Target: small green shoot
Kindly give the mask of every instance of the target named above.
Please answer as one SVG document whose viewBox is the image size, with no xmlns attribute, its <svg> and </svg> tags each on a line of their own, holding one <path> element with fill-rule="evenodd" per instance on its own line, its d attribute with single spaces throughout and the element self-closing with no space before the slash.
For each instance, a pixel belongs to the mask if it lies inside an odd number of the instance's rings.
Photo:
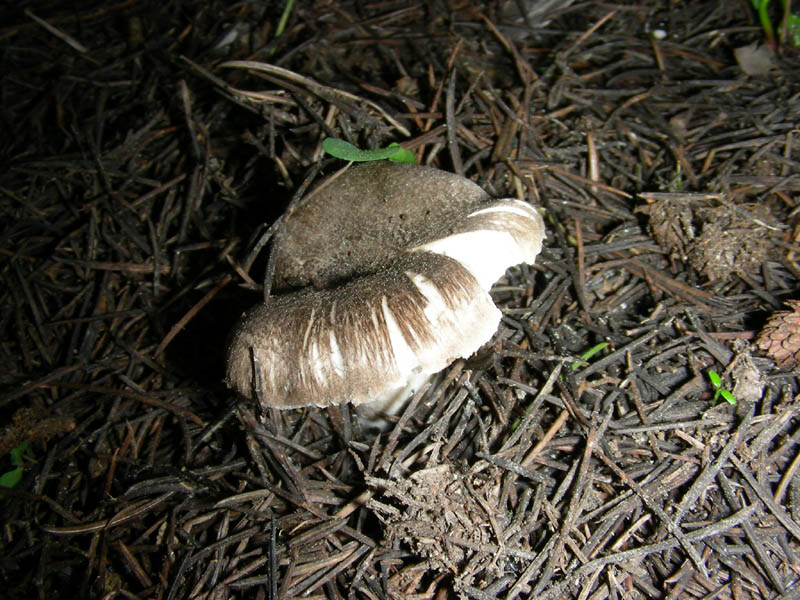
<svg viewBox="0 0 800 600">
<path fill-rule="evenodd" d="M 752 5 L 758 13 L 759 19 L 767 41 L 771 46 L 775 47 L 775 40 L 774 31 L 770 17 L 769 18 L 768 7 L 771 0 L 751 0 Z"/>
<path fill-rule="evenodd" d="M 281 36 L 285 30 L 288 20 L 293 8 L 294 0 L 287 0 L 285 6 L 278 24 L 276 28 L 275 37 L 276 38 Z"/>
<path fill-rule="evenodd" d="M 751 4 L 757 12 L 761 26 L 764 32 L 767 43 L 774 49 L 777 47 L 778 43 L 784 44 L 790 41 L 796 47 L 800 47 L 800 16 L 796 15 L 791 12 L 791 4 L 789 0 L 781 0 L 782 10 L 782 16 L 779 31 L 779 39 L 776 40 L 774 29 L 769 13 L 769 5 L 771 0 L 751 0 Z"/>
<path fill-rule="evenodd" d="M 412 152 L 401 147 L 396 143 L 391 144 L 385 148 L 374 150 L 364 150 L 357 147 L 344 140 L 336 138 L 326 138 L 322 143 L 322 147 L 324 151 L 334 157 L 349 161 L 358 162 L 367 162 L 387 159 L 398 162 L 411 163 L 416 163 L 415 155 Z"/>
<path fill-rule="evenodd" d="M 712 370 L 708 370 L 707 374 L 711 383 L 715 390 L 715 393 L 711 403 L 715 403 L 720 395 L 730 404 L 735 406 L 736 400 L 733 394 L 728 390 L 723 388 L 721 378 L 718 373 Z"/>
<path fill-rule="evenodd" d="M 11 463 L 15 468 L 0 475 L 0 487 L 13 488 L 19 483 L 23 475 L 24 467 L 22 456 L 28 446 L 28 442 L 24 442 L 9 452 Z M 0 492 L 0 501 L 6 497 Z"/>
<path fill-rule="evenodd" d="M 610 344 L 607 342 L 603 342 L 595 345 L 578 357 L 582 360 L 575 361 L 571 365 L 571 370 L 575 371 L 588 361 L 590 358 L 608 346 Z"/>
<path fill-rule="evenodd" d="M 681 192 L 683 189 L 682 171 L 680 163 L 676 163 L 675 173 L 674 177 L 670 183 L 673 191 L 677 192 Z"/>
<path fill-rule="evenodd" d="M 294 5 L 294 0 L 286 0 L 284 8 L 276 28 L 274 36 L 275 39 L 279 38 L 284 32 Z M 269 52 L 269 56 L 273 56 L 275 54 L 277 47 L 273 47 Z"/>
</svg>

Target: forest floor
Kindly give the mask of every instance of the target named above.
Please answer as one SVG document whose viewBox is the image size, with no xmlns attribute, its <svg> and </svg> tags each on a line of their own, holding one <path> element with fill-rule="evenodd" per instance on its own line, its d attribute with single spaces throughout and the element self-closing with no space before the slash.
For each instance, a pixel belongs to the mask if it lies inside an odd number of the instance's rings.
<svg viewBox="0 0 800 600">
<path fill-rule="evenodd" d="M 749 1 L 557 2 L 543 15 L 518 11 L 533 2 L 296 2 L 281 32 L 284 2 L 120 2 L 44 2 L 0 10 L 0 278 L 0 454 L 4 476 L 0 573 L 6 598 L 232 598 L 473 599 L 800 598 L 800 303 L 800 257 L 800 58 L 787 39 L 775 54 L 754 50 L 765 36 Z M 540 207 L 549 231 L 537 265 L 512 268 L 492 292 L 505 316 L 483 363 L 456 362 L 384 433 L 376 434 L 349 408 L 262 412 L 223 384 L 226 337 L 244 308 L 259 302 L 266 266 L 265 232 L 304 185 L 335 172 L 343 163 L 320 150 L 324 137 L 342 137 L 365 149 L 400 143 L 422 163 L 464 175 L 496 197 L 517 197 Z"/>
</svg>

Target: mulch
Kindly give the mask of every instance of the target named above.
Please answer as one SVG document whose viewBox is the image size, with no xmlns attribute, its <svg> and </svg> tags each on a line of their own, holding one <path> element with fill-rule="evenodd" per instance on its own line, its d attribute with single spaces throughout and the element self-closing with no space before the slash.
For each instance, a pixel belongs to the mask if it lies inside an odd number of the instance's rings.
<svg viewBox="0 0 800 600">
<path fill-rule="evenodd" d="M 190 598 L 473 599 L 800 598 L 800 381 L 790 359 L 776 361 L 760 332 L 770 317 L 800 297 L 800 57 L 788 44 L 780 49 L 769 74 L 746 75 L 733 50 L 764 39 L 750 2 L 563 2 L 523 19 L 517 2 L 297 2 L 280 32 L 284 3 L 121 2 L 80 5 L 53 1 L 2 8 L 0 23 L 0 276 L 0 455 L 11 472 L 10 451 L 24 448 L 21 481 L 3 492 L 0 567 L 5 598 Z M 504 318 L 488 352 L 475 361 L 458 361 L 420 391 L 387 431 L 375 432 L 348 407 L 266 412 L 227 390 L 223 383 L 226 337 L 243 310 L 262 298 L 271 225 L 301 190 L 343 165 L 320 150 L 324 137 L 340 137 L 366 149 L 399 142 L 423 163 L 465 175 L 496 197 L 519 197 L 541 208 L 549 230 L 538 264 L 511 269 L 492 291 Z"/>
</svg>

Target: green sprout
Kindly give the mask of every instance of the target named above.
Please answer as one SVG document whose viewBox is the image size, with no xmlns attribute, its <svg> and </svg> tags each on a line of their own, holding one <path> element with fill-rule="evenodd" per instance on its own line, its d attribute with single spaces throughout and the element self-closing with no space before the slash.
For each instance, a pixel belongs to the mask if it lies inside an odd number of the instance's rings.
<svg viewBox="0 0 800 600">
<path fill-rule="evenodd" d="M 796 15 L 791 12 L 791 0 L 781 0 L 782 8 L 782 15 L 779 33 L 779 43 L 785 43 L 787 39 L 791 41 L 795 47 L 800 47 L 800 16 Z M 758 14 L 759 20 L 764 31 L 767 43 L 774 49 L 778 44 L 775 37 L 775 33 L 769 13 L 769 5 L 771 0 L 751 0 L 751 3 Z"/>
<path fill-rule="evenodd" d="M 412 163 L 416 163 L 415 155 L 410 151 L 403 148 L 396 143 L 391 144 L 385 148 L 374 150 L 364 150 L 357 147 L 344 140 L 336 138 L 326 138 L 322 143 L 322 149 L 327 153 L 334 157 L 349 161 L 358 162 L 367 162 L 387 159 L 397 162 Z"/>
<path fill-rule="evenodd" d="M 278 24 L 276 28 L 275 38 L 280 37 L 284 32 L 294 5 L 294 0 L 287 0 L 285 6 Z"/>
<path fill-rule="evenodd" d="M 274 38 L 276 39 L 280 37 L 284 32 L 292 11 L 294 4 L 294 0 L 287 0 L 275 31 Z M 275 54 L 277 47 L 273 47 L 269 52 L 269 56 L 273 56 Z"/>
<path fill-rule="evenodd" d="M 24 442 L 9 452 L 11 463 L 15 468 L 0 475 L 0 487 L 13 488 L 21 481 L 24 469 L 24 465 L 22 455 L 28 446 L 28 442 Z M 6 497 L 0 492 L 0 501 Z"/>
<path fill-rule="evenodd" d="M 711 403 L 715 403 L 720 395 L 730 404 L 735 406 L 736 400 L 733 394 L 728 390 L 723 388 L 721 378 L 718 373 L 712 370 L 708 370 L 707 374 L 711 383 L 715 390 L 715 393 Z"/>
<path fill-rule="evenodd" d="M 608 346 L 610 344 L 607 342 L 601 342 L 592 347 L 581 355 L 579 356 L 580 360 L 575 361 L 571 365 L 571 370 L 576 371 L 581 365 L 586 364 L 587 360 Z"/>
</svg>

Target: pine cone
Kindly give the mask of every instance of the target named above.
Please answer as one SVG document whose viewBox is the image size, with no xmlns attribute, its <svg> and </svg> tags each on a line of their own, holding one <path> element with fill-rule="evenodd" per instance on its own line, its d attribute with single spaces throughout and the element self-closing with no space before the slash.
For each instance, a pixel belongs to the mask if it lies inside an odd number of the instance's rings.
<svg viewBox="0 0 800 600">
<path fill-rule="evenodd" d="M 793 309 L 789 311 L 781 311 L 773 313 L 756 339 L 757 347 L 775 361 L 779 368 L 786 369 L 793 369 L 800 366 L 800 300 L 790 300 L 786 303 Z"/>
</svg>

